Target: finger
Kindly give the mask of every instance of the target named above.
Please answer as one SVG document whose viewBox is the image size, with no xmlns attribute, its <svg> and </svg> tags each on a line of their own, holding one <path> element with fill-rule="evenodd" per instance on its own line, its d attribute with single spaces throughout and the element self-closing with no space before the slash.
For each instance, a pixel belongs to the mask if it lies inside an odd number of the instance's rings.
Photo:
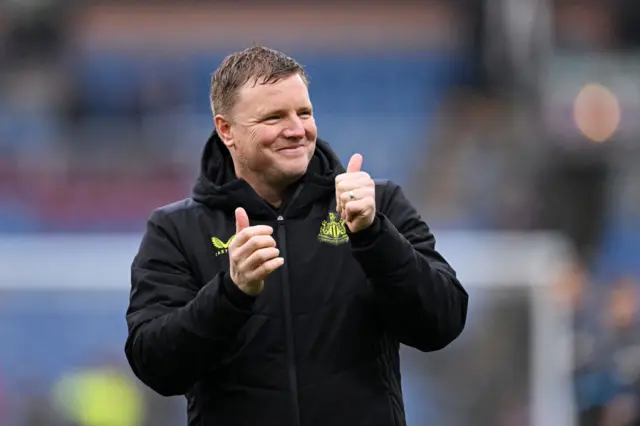
<svg viewBox="0 0 640 426">
<path fill-rule="evenodd" d="M 248 216 L 246 212 L 243 208 L 238 208 L 235 210 L 236 228 L 236 233 L 238 233 L 245 229 L 249 227 L 249 220 Z"/>
<path fill-rule="evenodd" d="M 343 208 L 340 202 L 340 196 L 342 192 L 362 186 L 375 185 L 369 174 L 365 172 L 354 172 L 352 173 L 344 173 L 337 176 L 335 180 L 336 192 L 336 211 L 341 212 Z"/>
<path fill-rule="evenodd" d="M 361 171 L 357 171 L 357 172 L 348 173 L 344 173 L 337 176 L 336 175 L 335 182 L 338 186 L 341 182 L 346 181 L 351 181 L 355 179 L 371 179 L 370 175 L 366 172 Z"/>
<path fill-rule="evenodd" d="M 374 206 L 370 198 L 365 199 L 357 200 L 349 202 L 345 206 L 345 212 L 346 220 L 350 221 L 359 216 L 367 215 Z"/>
<path fill-rule="evenodd" d="M 257 281 L 264 280 L 273 272 L 284 264 L 284 259 L 281 257 L 277 257 L 266 262 L 265 262 L 247 276 L 253 281 Z"/>
<path fill-rule="evenodd" d="M 355 189 L 343 192 L 340 195 L 340 201 L 342 205 L 346 205 L 346 204 L 357 200 L 361 200 L 375 195 L 374 188 L 366 187 L 355 188 Z M 353 195 L 353 199 L 351 199 L 351 192 Z"/>
<path fill-rule="evenodd" d="M 363 163 L 363 159 L 362 155 L 358 154 L 354 154 L 351 158 L 348 164 L 347 169 L 347 173 L 352 173 L 361 171 L 361 168 Z"/>
<path fill-rule="evenodd" d="M 257 235 L 252 237 L 244 244 L 236 248 L 232 254 L 233 256 L 233 260 L 237 262 L 242 262 L 249 257 L 256 251 L 265 248 L 276 247 L 276 243 L 272 236 L 268 235 Z"/>
<path fill-rule="evenodd" d="M 353 179 L 346 179 L 336 184 L 336 191 L 341 194 L 347 191 L 362 188 L 375 188 L 375 183 L 368 175 L 364 174 Z"/>
<path fill-rule="evenodd" d="M 231 243 L 231 247 L 238 247 L 243 245 L 253 237 L 260 235 L 269 235 L 273 234 L 273 229 L 271 226 L 263 225 L 255 225 L 244 229 L 238 233 L 236 235 Z"/>
<path fill-rule="evenodd" d="M 336 200 L 336 210 L 339 214 L 342 210 L 342 206 L 340 200 L 340 191 L 338 190 L 339 184 L 343 178 L 348 175 L 343 173 L 335 177 L 335 186 L 336 190 L 335 194 Z"/>
<path fill-rule="evenodd" d="M 264 263 L 279 256 L 280 250 L 275 247 L 265 247 L 267 248 L 262 248 L 255 251 L 240 264 L 240 268 L 244 271 L 249 272 L 254 270 L 260 267 Z"/>
</svg>

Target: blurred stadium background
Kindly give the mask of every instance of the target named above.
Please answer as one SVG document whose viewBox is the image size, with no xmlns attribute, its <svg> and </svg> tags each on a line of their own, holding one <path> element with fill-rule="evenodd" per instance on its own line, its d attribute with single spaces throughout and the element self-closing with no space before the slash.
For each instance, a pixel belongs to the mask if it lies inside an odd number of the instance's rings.
<svg viewBox="0 0 640 426">
<path fill-rule="evenodd" d="M 331 142 L 344 161 L 355 151 L 364 154 L 364 168 L 375 177 L 401 183 L 437 234 L 438 244 L 470 288 L 472 307 L 464 336 L 441 353 L 425 355 L 404 349 L 403 379 L 409 425 L 476 426 L 640 425 L 640 335 L 637 293 L 640 276 L 640 186 L 640 88 L 640 3 L 636 0 L 458 0 L 411 2 L 255 2 L 3 0 L 0 11 L 0 426 L 172 426 L 186 423 L 182 398 L 157 398 L 132 378 L 123 358 L 129 263 L 151 209 L 189 195 L 204 141 L 212 129 L 208 98 L 208 78 L 226 54 L 257 42 L 289 53 L 307 66 L 321 136 Z"/>
</svg>

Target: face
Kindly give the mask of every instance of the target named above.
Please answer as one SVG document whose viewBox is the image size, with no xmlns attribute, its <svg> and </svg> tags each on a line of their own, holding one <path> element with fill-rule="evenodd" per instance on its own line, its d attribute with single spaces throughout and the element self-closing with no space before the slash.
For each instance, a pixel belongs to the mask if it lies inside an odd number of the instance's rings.
<svg viewBox="0 0 640 426">
<path fill-rule="evenodd" d="M 623 279 L 617 283 L 617 288 L 613 290 L 610 303 L 610 318 L 615 325 L 620 326 L 630 325 L 636 315 L 638 309 L 636 289 L 636 284 L 629 279 Z"/>
<path fill-rule="evenodd" d="M 232 154 L 237 175 L 246 179 L 256 179 L 272 185 L 286 185 L 301 177 L 305 173 L 315 149 L 317 131 L 307 87 L 300 75 L 296 74 L 271 84 L 254 84 L 250 82 L 240 89 L 236 104 L 228 116 L 215 116 L 216 127 L 221 138 Z"/>
</svg>

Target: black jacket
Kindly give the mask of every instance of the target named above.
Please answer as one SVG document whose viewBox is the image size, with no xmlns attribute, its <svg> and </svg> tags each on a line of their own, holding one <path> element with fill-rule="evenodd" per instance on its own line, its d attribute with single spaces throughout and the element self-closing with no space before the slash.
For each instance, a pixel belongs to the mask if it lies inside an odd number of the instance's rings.
<svg viewBox="0 0 640 426">
<path fill-rule="evenodd" d="M 143 382 L 162 395 L 187 395 L 189 426 L 396 426 L 405 425 L 399 368 L 399 342 L 427 352 L 443 348 L 460 334 L 465 324 L 468 297 L 452 269 L 434 248 L 435 239 L 397 185 L 388 182 L 376 184 L 377 216 L 370 229 L 351 235 L 335 213 L 335 176 L 345 171 L 327 144 L 319 140 L 308 171 L 284 206 L 277 211 L 262 200 L 244 180 L 236 179 L 229 153 L 214 132 L 204 149 L 201 174 L 190 198 L 153 211 L 132 268 L 130 303 L 126 316 L 129 332 L 125 352 L 132 369 Z M 235 230 L 234 208 L 244 206 L 252 224 L 268 224 L 274 228 L 274 236 L 286 263 L 266 279 L 263 293 L 256 298 L 243 294 L 229 278 L 227 245 Z"/>
</svg>

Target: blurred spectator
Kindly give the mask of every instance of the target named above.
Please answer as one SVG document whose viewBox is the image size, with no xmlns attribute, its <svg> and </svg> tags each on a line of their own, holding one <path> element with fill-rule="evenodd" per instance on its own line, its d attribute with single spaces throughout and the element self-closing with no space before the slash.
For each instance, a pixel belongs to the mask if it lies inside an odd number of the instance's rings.
<svg viewBox="0 0 640 426">
<path fill-rule="evenodd" d="M 575 154 L 557 149 L 550 150 L 539 172 L 538 185 L 538 201 L 540 215 L 537 224 L 539 228 L 563 232 L 574 244 L 583 263 L 590 264 L 594 261 L 594 256 L 602 235 L 607 208 L 610 168 L 602 148 L 595 147 L 588 152 Z"/>
<path fill-rule="evenodd" d="M 444 109 L 439 121 L 438 133 L 431 136 L 433 140 L 426 166 L 419 171 L 419 184 L 426 214 L 432 224 L 436 226 L 495 229 L 530 229 L 535 222 L 536 208 L 531 202 L 536 157 L 527 145 L 528 140 L 515 137 L 508 118 L 512 113 L 504 100 L 494 95 L 464 91 L 449 99 L 451 109 Z"/>
<path fill-rule="evenodd" d="M 556 290 L 559 302 L 571 314 L 573 333 L 573 371 L 575 396 L 578 413 L 578 426 L 600 426 L 603 407 L 606 402 L 608 390 L 603 386 L 606 380 L 602 357 L 603 355 L 601 315 L 598 303 L 599 295 L 594 293 L 594 289 L 589 280 L 588 270 L 580 263 L 568 265 L 558 279 Z"/>
<path fill-rule="evenodd" d="M 58 411 L 68 426 L 143 426 L 145 413 L 143 397 L 136 381 L 120 367 L 112 364 L 106 364 L 81 370 L 65 373 L 53 389 L 53 399 Z"/>
<path fill-rule="evenodd" d="M 66 42 L 65 32 L 68 22 L 68 11 L 73 2 L 69 1 L 61 2 L 49 0 L 31 0 L 29 1 L 5 1 L 0 6 L 0 12 L 5 15 L 8 26 L 5 43 L 6 63 L 16 67 L 26 62 L 54 60 L 58 58 Z"/>
<path fill-rule="evenodd" d="M 640 29 L 638 26 L 638 22 L 640 22 L 640 6 L 638 2 L 634 0 L 617 0 L 617 11 L 616 15 L 618 28 L 618 35 L 621 41 L 620 46 L 621 47 L 626 50 L 636 50 L 640 48 Z"/>
<path fill-rule="evenodd" d="M 603 426 L 635 426 L 640 424 L 640 326 L 639 317 L 640 307 L 638 303 L 638 284 L 632 277 L 624 277 L 616 282 L 612 290 L 606 318 L 608 331 L 605 335 L 605 344 L 609 379 L 613 394 L 607 404 L 604 414 Z"/>
<path fill-rule="evenodd" d="M 438 392 L 433 395 L 435 399 L 434 405 L 439 408 L 436 423 L 449 426 L 464 426 L 468 425 L 487 426 L 501 425 L 511 418 L 529 417 L 528 396 L 527 384 L 531 381 L 529 364 L 530 342 L 529 326 L 528 293 L 518 289 L 508 290 L 499 290 L 484 290 L 484 302 L 473 315 L 474 320 L 483 324 L 452 350 L 446 350 L 440 353 L 431 354 L 429 362 L 416 368 Z"/>
</svg>

